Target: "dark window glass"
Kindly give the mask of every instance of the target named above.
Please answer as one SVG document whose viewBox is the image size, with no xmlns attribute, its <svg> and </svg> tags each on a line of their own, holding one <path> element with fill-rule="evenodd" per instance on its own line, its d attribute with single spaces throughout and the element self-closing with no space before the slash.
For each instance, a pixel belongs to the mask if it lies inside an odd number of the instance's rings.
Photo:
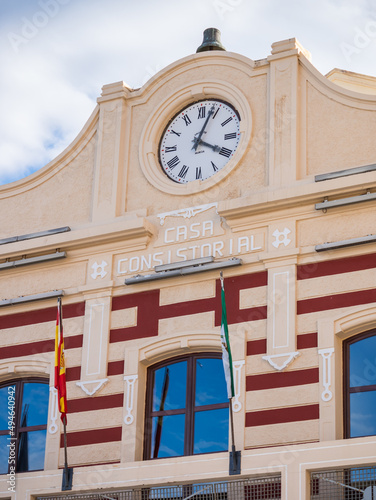
<svg viewBox="0 0 376 500">
<path fill-rule="evenodd" d="M 149 369 L 148 376 L 146 407 L 144 459 L 189 455 L 228 450 L 229 405 L 222 362 L 221 358 L 215 354 L 198 354 L 182 357 L 159 364 Z"/>
<path fill-rule="evenodd" d="M 47 381 L 36 379 L 20 380 L 3 385 L 0 389 L 0 474 L 4 474 L 10 471 L 20 472 L 38 470 L 42 470 L 44 466 L 44 460 L 48 411 L 49 389 Z"/>
<path fill-rule="evenodd" d="M 344 348 L 344 374 L 345 378 L 344 382 L 345 390 L 345 437 L 359 437 L 363 436 L 376 435 L 376 337 L 375 330 L 358 336 L 346 342 Z"/>
</svg>

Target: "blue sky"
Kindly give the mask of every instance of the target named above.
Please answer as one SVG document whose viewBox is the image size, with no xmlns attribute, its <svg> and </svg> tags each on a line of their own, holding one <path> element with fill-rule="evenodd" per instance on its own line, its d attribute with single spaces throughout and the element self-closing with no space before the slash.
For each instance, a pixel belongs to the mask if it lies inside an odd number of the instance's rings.
<svg viewBox="0 0 376 500">
<path fill-rule="evenodd" d="M 201 43 L 203 30 L 208 27 L 220 28 L 223 43 L 227 50 L 242 54 L 252 59 L 260 59 L 269 55 L 272 42 L 294 37 L 312 54 L 312 63 L 324 75 L 334 67 L 376 76 L 376 8 L 371 5 L 371 0 L 284 0 L 161 0 L 15 0 L 0 0 L 0 111 L 0 185 L 23 178 L 43 166 L 60 153 L 77 135 L 92 112 L 103 85 L 122 80 L 134 88 L 138 88 L 157 72 L 172 62 L 195 52 Z"/>
</svg>

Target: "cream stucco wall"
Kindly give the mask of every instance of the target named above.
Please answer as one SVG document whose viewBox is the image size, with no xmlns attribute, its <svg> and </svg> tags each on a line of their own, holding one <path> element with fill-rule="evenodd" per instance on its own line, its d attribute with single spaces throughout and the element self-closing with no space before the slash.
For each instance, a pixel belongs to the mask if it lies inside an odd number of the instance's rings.
<svg viewBox="0 0 376 500">
<path fill-rule="evenodd" d="M 65 337 L 74 343 L 66 352 L 68 375 L 67 391 L 73 407 L 68 430 L 78 441 L 68 449 L 70 464 L 75 467 L 73 493 L 190 482 L 230 480 L 227 453 L 142 461 L 147 369 L 155 363 L 183 353 L 221 352 L 220 336 L 219 271 L 222 264 L 228 296 L 229 330 L 236 371 L 235 442 L 242 455 L 241 478 L 274 473 L 282 474 L 282 499 L 308 498 L 309 471 L 325 468 L 375 463 L 374 437 L 343 440 L 342 340 L 375 327 L 374 283 L 376 243 L 353 241 L 374 234 L 376 177 L 373 169 L 339 172 L 375 163 L 376 96 L 341 87 L 318 73 L 309 61 L 309 55 L 294 38 L 275 43 L 267 58 L 257 61 L 229 52 L 210 52 L 188 56 L 162 70 L 140 89 L 132 90 L 122 82 L 105 85 L 95 110 L 77 139 L 53 162 L 26 179 L 0 188 L 0 239 L 29 235 L 14 242 L 0 241 L 0 382 L 35 373 L 51 379 L 53 354 L 45 343 L 54 339 L 54 320 L 44 315 L 57 302 L 53 299 L 26 301 L 29 296 L 63 290 L 63 305 L 74 313 L 64 320 Z M 179 186 L 168 179 L 158 164 L 158 141 L 168 120 L 188 103 L 207 98 L 229 100 L 241 115 L 241 139 L 235 156 L 222 171 L 207 180 Z M 60 494 L 63 453 L 59 446 L 59 430 L 48 434 L 45 471 L 18 474 L 16 499 Z M 219 267 L 152 281 L 158 265 L 184 262 L 210 256 Z M 67 253 L 64 259 L 10 268 L 7 263 L 52 254 L 59 250 Z M 324 302 L 360 292 L 370 293 L 365 300 L 330 308 Z M 352 241 L 334 250 L 317 252 L 317 244 Z M 47 235 L 30 234 L 69 225 L 70 231 Z M 317 205 L 325 200 L 343 202 L 339 207 L 321 209 Z M 9 498 L 5 476 L 0 477 L 0 498 Z M 317 181 L 315 175 L 338 172 L 340 177 Z M 345 258 L 355 258 L 358 267 L 348 271 Z M 125 280 L 139 275 L 141 281 L 126 285 Z M 9 307 L 5 299 L 26 299 Z M 324 306 L 302 308 L 323 299 Z M 114 432 L 102 443 L 97 435 Z M 31 354 L 16 354 L 28 344 Z M 331 390 L 330 400 L 323 399 L 324 390 Z M 301 419 L 294 411 L 307 411 Z M 26 322 L 28 314 L 38 320 Z M 332 262 L 337 272 L 327 270 Z M 323 265 L 326 272 L 314 274 Z"/>
</svg>

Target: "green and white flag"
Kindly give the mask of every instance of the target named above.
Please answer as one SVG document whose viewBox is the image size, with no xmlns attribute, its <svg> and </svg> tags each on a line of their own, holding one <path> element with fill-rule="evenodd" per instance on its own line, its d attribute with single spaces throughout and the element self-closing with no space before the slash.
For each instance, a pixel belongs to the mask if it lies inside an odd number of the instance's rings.
<svg viewBox="0 0 376 500">
<path fill-rule="evenodd" d="M 230 399 L 235 396 L 234 383 L 232 360 L 231 350 L 230 346 L 228 330 L 227 318 L 224 286 L 223 279 L 221 276 L 221 296 L 222 308 L 221 331 L 222 357 L 226 381 L 228 398 Z"/>
</svg>

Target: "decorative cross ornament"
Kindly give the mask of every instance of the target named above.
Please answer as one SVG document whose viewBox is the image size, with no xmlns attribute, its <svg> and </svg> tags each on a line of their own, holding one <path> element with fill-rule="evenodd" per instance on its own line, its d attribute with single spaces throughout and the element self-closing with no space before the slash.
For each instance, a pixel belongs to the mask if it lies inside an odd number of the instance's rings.
<svg viewBox="0 0 376 500">
<path fill-rule="evenodd" d="M 99 265 L 96 261 L 92 266 L 93 272 L 91 275 L 92 278 L 95 279 L 99 276 L 100 276 L 102 280 L 107 274 L 107 270 L 106 272 L 104 269 L 108 264 L 103 259 L 102 261 Z"/>
<path fill-rule="evenodd" d="M 275 237 L 275 241 L 272 242 L 272 244 L 275 248 L 279 248 L 279 247 L 282 243 L 285 247 L 287 246 L 291 243 L 291 239 L 290 239 L 286 236 L 292 232 L 289 229 L 285 227 L 283 231 L 282 232 L 277 229 L 271 234 Z"/>
</svg>

